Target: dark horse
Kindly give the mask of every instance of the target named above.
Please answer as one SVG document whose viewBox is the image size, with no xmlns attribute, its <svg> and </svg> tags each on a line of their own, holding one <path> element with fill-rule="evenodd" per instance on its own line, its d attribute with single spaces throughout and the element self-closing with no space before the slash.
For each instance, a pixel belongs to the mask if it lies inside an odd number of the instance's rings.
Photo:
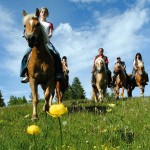
<svg viewBox="0 0 150 150">
<path fill-rule="evenodd" d="M 63 63 L 62 62 L 63 76 L 61 80 L 56 82 L 56 91 L 58 102 L 58 103 L 62 103 L 62 101 L 64 94 L 68 87 L 69 83 L 69 78 L 68 71 Z"/>
<path fill-rule="evenodd" d="M 117 72 L 118 74 L 116 79 L 115 88 L 114 86 L 115 98 L 118 99 L 119 99 L 119 96 L 124 97 L 124 90 L 127 82 L 127 78 L 125 72 L 125 71 L 121 64 L 117 63 L 116 63 L 114 67 L 114 72 Z M 121 88 L 122 88 L 122 93 L 120 94 L 119 95 L 120 91 L 119 93 L 120 89 Z"/>
<path fill-rule="evenodd" d="M 144 96 L 144 91 L 147 80 L 147 75 L 144 68 L 144 62 L 140 60 L 138 61 L 137 70 L 135 74 L 135 78 L 132 79 L 132 75 L 130 75 L 130 83 L 128 89 L 128 94 L 131 98 L 132 96 L 132 91 L 133 91 L 135 87 L 139 87 L 141 96 Z"/>
<path fill-rule="evenodd" d="M 29 47 L 33 48 L 32 49 L 30 56 L 30 57 L 27 68 L 28 70 L 29 81 L 32 93 L 33 109 L 32 119 L 37 119 L 38 117 L 37 109 L 38 99 L 38 85 L 40 84 L 44 92 L 45 103 L 43 109 L 44 111 L 48 111 L 50 106 L 51 106 L 52 100 L 54 96 L 54 92 L 56 83 L 55 78 L 55 69 L 54 60 L 52 56 L 52 55 L 49 54 L 45 45 L 46 44 L 47 36 L 42 26 L 39 21 L 39 11 L 37 8 L 35 14 L 27 14 L 24 10 L 23 13 L 23 17 L 24 15 L 23 21 L 25 29 L 24 30 L 24 36 L 28 43 Z"/>
</svg>

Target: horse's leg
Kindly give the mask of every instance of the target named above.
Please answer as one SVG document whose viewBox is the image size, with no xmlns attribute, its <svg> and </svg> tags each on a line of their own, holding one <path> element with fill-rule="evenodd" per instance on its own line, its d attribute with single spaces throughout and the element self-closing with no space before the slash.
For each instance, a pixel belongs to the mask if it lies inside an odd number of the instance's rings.
<svg viewBox="0 0 150 150">
<path fill-rule="evenodd" d="M 38 91 L 37 84 L 36 84 L 34 79 L 30 79 L 30 85 L 32 93 L 32 97 L 33 109 L 32 120 L 39 118 L 38 117 L 37 109 L 38 101 Z"/>
<path fill-rule="evenodd" d="M 122 90 L 121 97 L 124 98 L 124 87 L 122 87 Z"/>
<path fill-rule="evenodd" d="M 144 95 L 144 86 L 141 85 L 139 86 L 140 90 L 141 97 L 145 96 Z"/>
<path fill-rule="evenodd" d="M 92 93 L 92 97 L 93 97 L 95 102 L 99 101 L 98 100 L 97 94 L 97 90 L 94 88 L 93 87 Z"/>
<path fill-rule="evenodd" d="M 61 103 L 61 99 L 60 86 L 60 81 L 57 81 L 56 86 L 56 92 L 58 103 L 58 104 Z"/>
<path fill-rule="evenodd" d="M 60 97 L 59 104 L 63 103 L 62 102 L 63 97 L 64 93 L 62 90 L 60 93 Z"/>
<path fill-rule="evenodd" d="M 45 112 L 49 110 L 49 102 L 46 100 L 49 99 L 49 93 L 48 95 L 49 92 L 45 90 L 47 89 L 46 85 L 41 85 L 42 88 L 44 92 L 44 98 L 45 102 L 43 108 L 44 113 Z"/>
<path fill-rule="evenodd" d="M 100 88 L 98 94 L 99 92 L 99 94 L 98 98 L 100 102 L 103 102 L 103 92 Z"/>
<path fill-rule="evenodd" d="M 54 79 L 52 79 L 49 83 L 49 93 L 50 91 L 49 95 L 50 93 L 49 100 L 48 99 L 49 102 L 49 108 L 52 104 L 52 102 L 55 92 L 56 83 Z"/>
<path fill-rule="evenodd" d="M 130 85 L 128 85 L 127 92 L 128 97 L 132 97 L 132 86 Z"/>
<path fill-rule="evenodd" d="M 97 89 L 97 92 L 99 95 L 96 94 L 98 98 L 98 101 L 102 102 L 102 95 L 101 86 L 100 88 L 99 81 L 96 85 Z"/>
<path fill-rule="evenodd" d="M 116 94 L 115 98 L 118 99 L 119 99 L 119 86 L 116 86 Z"/>
</svg>

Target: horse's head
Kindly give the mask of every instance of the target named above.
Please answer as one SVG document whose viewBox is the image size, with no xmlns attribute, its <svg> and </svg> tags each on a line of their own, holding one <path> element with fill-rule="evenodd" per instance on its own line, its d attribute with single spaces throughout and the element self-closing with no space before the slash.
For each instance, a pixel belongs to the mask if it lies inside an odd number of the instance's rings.
<svg viewBox="0 0 150 150">
<path fill-rule="evenodd" d="M 37 43 L 38 41 L 39 36 L 41 33 L 41 29 L 40 31 L 41 26 L 38 17 L 39 19 L 39 11 L 37 8 L 35 14 L 27 14 L 24 10 L 23 13 L 23 17 L 24 15 L 23 22 L 25 28 L 24 31 L 24 36 L 28 43 L 29 47 L 33 48 Z"/>
<path fill-rule="evenodd" d="M 114 72 L 115 72 L 119 73 L 122 72 L 123 68 L 121 64 L 120 63 L 116 63 L 114 66 Z"/>
<path fill-rule="evenodd" d="M 144 73 L 144 62 L 140 60 L 138 60 L 137 67 L 137 72 L 140 76 L 141 75 Z"/>
<path fill-rule="evenodd" d="M 103 59 L 98 57 L 95 61 L 95 67 L 97 72 L 102 72 L 100 71 L 106 70 L 106 68 L 105 63 Z"/>
</svg>

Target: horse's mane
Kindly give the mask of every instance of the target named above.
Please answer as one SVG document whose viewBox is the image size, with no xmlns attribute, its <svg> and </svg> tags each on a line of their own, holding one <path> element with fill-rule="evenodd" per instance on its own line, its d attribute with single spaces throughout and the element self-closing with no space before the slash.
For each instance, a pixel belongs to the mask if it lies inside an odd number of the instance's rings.
<svg viewBox="0 0 150 150">
<path fill-rule="evenodd" d="M 98 57 L 95 61 L 95 62 L 99 60 L 103 62 L 105 71 L 106 71 L 106 67 L 105 62 L 102 58 Z"/>
<path fill-rule="evenodd" d="M 42 24 L 40 22 L 40 25 L 43 37 L 44 43 L 48 43 L 49 41 L 49 39 L 47 33 L 46 33 L 44 28 Z M 34 15 L 36 14 L 29 14 L 23 17 L 23 24 L 24 26 L 29 19 L 38 18 Z"/>
<path fill-rule="evenodd" d="M 27 21 L 27 20 L 31 19 L 35 17 L 35 14 L 29 14 L 23 17 L 23 25 L 25 25 Z"/>
</svg>

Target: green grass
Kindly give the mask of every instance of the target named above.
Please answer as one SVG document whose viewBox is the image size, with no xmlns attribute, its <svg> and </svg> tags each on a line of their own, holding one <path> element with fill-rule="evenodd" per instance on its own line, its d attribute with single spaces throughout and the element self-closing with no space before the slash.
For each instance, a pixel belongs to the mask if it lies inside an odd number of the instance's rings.
<svg viewBox="0 0 150 150">
<path fill-rule="evenodd" d="M 107 101 L 102 104 L 98 103 L 95 104 L 93 101 L 87 100 L 69 101 L 64 102 L 64 105 L 68 107 L 69 111 L 68 113 L 60 118 L 62 126 L 63 141 L 62 150 L 129 150 L 146 150 L 150 149 L 150 110 L 149 112 L 150 104 L 150 100 L 149 96 L 144 98 L 137 98 L 127 99 L 115 101 L 111 100 Z M 50 116 L 46 116 L 46 114 L 42 112 L 42 108 L 43 104 L 39 102 L 38 108 L 39 116 L 39 120 L 32 122 L 31 120 L 32 106 L 31 104 L 1 108 L 0 109 L 0 149 L 3 150 L 60 150 L 60 134 L 58 118 L 53 118 Z M 27 134 L 26 130 L 28 126 L 33 124 L 37 125 L 40 129 L 40 134 L 34 136 Z M 117 104 L 112 109 L 107 105 L 111 103 Z"/>
</svg>

